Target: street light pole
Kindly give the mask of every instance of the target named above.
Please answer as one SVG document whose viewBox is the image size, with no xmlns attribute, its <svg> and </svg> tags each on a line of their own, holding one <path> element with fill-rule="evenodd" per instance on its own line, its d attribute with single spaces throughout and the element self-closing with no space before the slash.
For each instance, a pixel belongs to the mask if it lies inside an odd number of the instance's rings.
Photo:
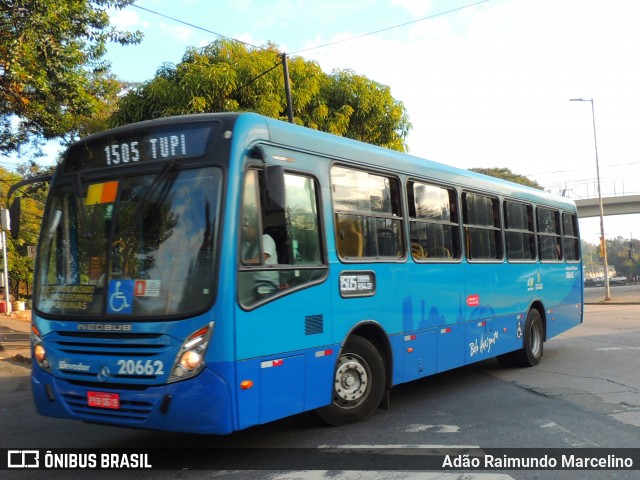
<svg viewBox="0 0 640 480">
<path fill-rule="evenodd" d="M 611 301 L 608 267 L 608 261 L 605 235 L 604 228 L 604 215 L 603 202 L 601 190 L 599 166 L 597 143 L 595 118 L 594 103 L 593 99 L 589 99 L 575 98 L 568 101 L 590 102 L 592 110 L 592 117 L 595 152 L 597 179 L 597 185 L 599 205 L 600 215 L 600 223 L 601 241 L 603 257 L 604 273 L 605 301 Z"/>
</svg>

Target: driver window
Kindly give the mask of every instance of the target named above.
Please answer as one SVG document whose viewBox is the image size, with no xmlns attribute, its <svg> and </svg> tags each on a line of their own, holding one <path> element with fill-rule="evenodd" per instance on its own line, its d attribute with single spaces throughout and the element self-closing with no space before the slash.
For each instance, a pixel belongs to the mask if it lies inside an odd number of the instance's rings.
<svg viewBox="0 0 640 480">
<path fill-rule="evenodd" d="M 261 170 L 254 169 L 247 172 L 244 185 L 242 209 L 240 220 L 239 271 L 239 303 L 246 308 L 252 308 L 279 296 L 283 293 L 317 283 L 326 276 L 326 262 L 323 252 L 319 225 L 317 187 L 314 178 L 286 172 L 284 177 L 285 191 L 285 205 L 283 210 L 267 212 L 264 207 L 266 194 L 263 174 Z"/>
</svg>

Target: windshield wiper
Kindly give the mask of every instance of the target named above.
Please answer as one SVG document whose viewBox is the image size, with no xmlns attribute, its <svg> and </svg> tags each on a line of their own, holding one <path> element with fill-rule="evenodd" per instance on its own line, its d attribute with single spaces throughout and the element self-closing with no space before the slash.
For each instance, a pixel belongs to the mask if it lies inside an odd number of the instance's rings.
<svg viewBox="0 0 640 480">
<path fill-rule="evenodd" d="M 133 218 L 135 219 L 131 226 L 136 227 L 142 223 L 146 217 L 145 212 L 152 199 L 153 199 L 159 189 L 161 184 L 167 179 L 170 173 L 174 170 L 178 163 L 174 158 L 165 163 L 162 168 L 155 176 L 150 186 L 141 198 Z"/>
</svg>

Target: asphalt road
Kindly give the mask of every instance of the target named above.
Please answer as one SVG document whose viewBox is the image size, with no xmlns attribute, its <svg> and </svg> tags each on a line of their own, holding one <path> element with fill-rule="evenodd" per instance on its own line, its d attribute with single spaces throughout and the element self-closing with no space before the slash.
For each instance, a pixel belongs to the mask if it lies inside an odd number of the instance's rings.
<svg viewBox="0 0 640 480">
<path fill-rule="evenodd" d="M 460 469 L 445 471 L 424 469 L 424 456 L 443 445 L 466 453 L 475 448 L 484 449 L 512 447 L 550 449 L 629 448 L 640 449 L 640 330 L 640 305 L 586 305 L 584 324 L 546 343 L 544 357 L 539 366 L 528 369 L 503 369 L 493 360 L 393 388 L 392 409 L 379 411 L 365 423 L 336 428 L 326 427 L 313 414 L 304 414 L 222 437 L 215 437 L 122 429 L 42 417 L 36 414 L 30 397 L 28 365 L 13 361 L 0 361 L 0 448 L 20 449 L 85 448 L 165 448 L 163 456 L 181 458 L 176 452 L 191 452 L 182 469 L 162 471 L 90 472 L 90 478 L 132 478 L 177 479 L 190 478 L 269 479 L 273 480 L 316 479 L 488 479 L 640 479 L 640 470 L 614 471 L 540 471 L 518 470 L 471 472 Z M 87 478 L 88 471 L 1 471 L 2 478 Z M 318 459 L 318 452 L 332 452 L 337 454 Z"/>
</svg>

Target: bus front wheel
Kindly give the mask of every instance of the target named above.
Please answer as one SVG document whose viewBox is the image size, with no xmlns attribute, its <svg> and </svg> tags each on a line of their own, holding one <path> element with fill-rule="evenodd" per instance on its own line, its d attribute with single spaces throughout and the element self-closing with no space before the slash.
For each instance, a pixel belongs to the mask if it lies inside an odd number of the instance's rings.
<svg viewBox="0 0 640 480">
<path fill-rule="evenodd" d="M 353 336 L 344 347 L 340 356 L 335 370 L 331 404 L 317 410 L 318 415 L 328 424 L 336 426 L 360 421 L 372 415 L 381 403 L 384 393 L 386 382 L 386 377 L 384 361 L 376 347 L 369 341 L 359 336 Z"/>
</svg>

